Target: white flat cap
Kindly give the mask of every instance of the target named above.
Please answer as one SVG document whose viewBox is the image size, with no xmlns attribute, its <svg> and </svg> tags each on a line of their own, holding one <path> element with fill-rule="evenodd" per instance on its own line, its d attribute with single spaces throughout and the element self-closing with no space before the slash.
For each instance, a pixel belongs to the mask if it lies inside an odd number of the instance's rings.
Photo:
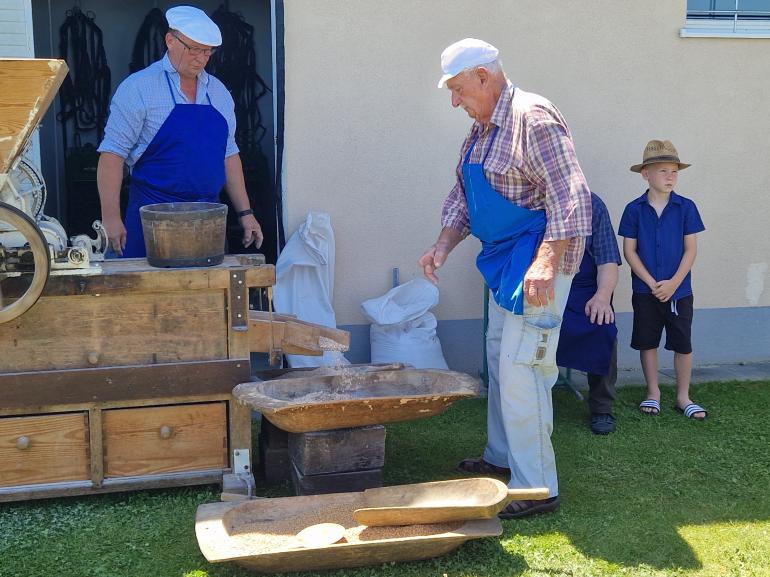
<svg viewBox="0 0 770 577">
<path fill-rule="evenodd" d="M 222 42 L 222 36 L 219 28 L 209 17 L 206 13 L 199 9 L 191 6 L 184 5 L 171 8 L 166 11 L 166 18 L 171 29 L 177 30 L 192 40 L 200 44 L 208 46 L 220 46 Z"/>
<path fill-rule="evenodd" d="M 441 54 L 441 66 L 444 73 L 438 84 L 438 88 L 443 88 L 448 80 L 455 76 L 464 70 L 492 62 L 498 59 L 499 50 L 492 45 L 482 40 L 470 38 L 465 38 L 447 47 Z"/>
</svg>

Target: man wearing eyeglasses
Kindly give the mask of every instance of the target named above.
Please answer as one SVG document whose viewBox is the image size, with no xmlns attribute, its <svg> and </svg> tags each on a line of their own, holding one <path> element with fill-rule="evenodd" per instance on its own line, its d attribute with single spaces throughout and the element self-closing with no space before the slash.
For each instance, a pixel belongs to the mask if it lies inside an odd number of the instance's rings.
<svg viewBox="0 0 770 577">
<path fill-rule="evenodd" d="M 170 28 L 165 37 L 167 52 L 161 60 L 130 76 L 120 84 L 112 100 L 104 138 L 98 149 L 100 156 L 97 173 L 97 181 L 102 209 L 102 218 L 112 249 L 119 255 L 130 257 L 146 256 L 139 207 L 149 204 L 172 202 L 218 202 L 223 185 L 243 227 L 243 246 L 261 246 L 264 235 L 249 205 L 239 152 L 234 139 L 236 124 L 232 97 L 221 81 L 206 73 L 205 67 L 211 55 L 222 42 L 220 29 L 202 10 L 189 6 L 177 6 L 165 12 Z M 124 164 L 128 166 L 131 176 L 125 223 L 121 220 L 120 195 Z"/>
</svg>

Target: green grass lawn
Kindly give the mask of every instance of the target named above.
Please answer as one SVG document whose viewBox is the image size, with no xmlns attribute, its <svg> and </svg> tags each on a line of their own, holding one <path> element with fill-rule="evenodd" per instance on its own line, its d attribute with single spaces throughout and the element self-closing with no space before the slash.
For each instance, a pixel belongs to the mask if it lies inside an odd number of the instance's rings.
<svg viewBox="0 0 770 577">
<path fill-rule="evenodd" d="M 325 572 L 325 576 L 444 577 L 534 577 L 628 575 L 633 576 L 770 577 L 770 382 L 694 385 L 691 397 L 712 411 L 706 423 L 691 422 L 673 410 L 673 390 L 664 388 L 663 409 L 658 417 L 644 417 L 636 409 L 644 389 L 621 389 L 616 409 L 618 432 L 602 438 L 587 430 L 587 407 L 562 389 L 555 392 L 555 440 L 562 506 L 556 513 L 526 520 L 505 521 L 501 538 L 470 541 L 449 555 L 428 561 Z M 194 514 L 198 504 L 219 500 L 216 486 L 39 501 L 0 505 L 0 576 L 29 577 L 221 577 L 253 574 L 229 564 L 208 564 L 199 552 L 194 533 Z M 387 426 L 386 485 L 455 478 L 454 465 L 464 457 L 479 455 L 485 439 L 485 399 L 460 402 L 440 417 Z M 288 486 L 258 489 L 261 494 L 275 496 L 291 494 Z"/>
</svg>

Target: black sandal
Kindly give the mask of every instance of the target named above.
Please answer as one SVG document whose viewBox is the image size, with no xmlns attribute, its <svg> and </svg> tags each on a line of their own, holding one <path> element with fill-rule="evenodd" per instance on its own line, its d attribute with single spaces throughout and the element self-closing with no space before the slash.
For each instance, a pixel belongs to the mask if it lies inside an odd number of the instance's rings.
<svg viewBox="0 0 770 577">
<path fill-rule="evenodd" d="M 498 513 L 498 517 L 502 519 L 515 519 L 555 511 L 560 505 L 559 497 L 555 496 L 544 500 L 515 500 L 510 502 L 503 510 Z"/>
<path fill-rule="evenodd" d="M 487 462 L 482 458 L 468 458 L 459 463 L 456 469 L 460 472 L 474 474 L 505 476 L 510 476 L 510 469 L 506 467 L 499 467 Z"/>
</svg>

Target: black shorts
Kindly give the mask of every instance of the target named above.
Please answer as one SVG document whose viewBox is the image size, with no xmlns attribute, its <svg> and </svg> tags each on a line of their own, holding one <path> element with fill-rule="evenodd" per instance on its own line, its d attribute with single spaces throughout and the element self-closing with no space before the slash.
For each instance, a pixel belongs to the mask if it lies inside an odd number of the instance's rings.
<svg viewBox="0 0 770 577">
<path fill-rule="evenodd" d="M 693 295 L 678 299 L 675 304 L 671 301 L 661 302 L 651 294 L 633 293 L 632 298 L 632 303 L 634 314 L 631 347 L 637 350 L 657 349 L 659 345 L 663 328 L 666 328 L 666 337 L 665 348 L 681 354 L 688 354 L 692 352 L 691 335 L 691 328 L 693 316 Z"/>
</svg>

